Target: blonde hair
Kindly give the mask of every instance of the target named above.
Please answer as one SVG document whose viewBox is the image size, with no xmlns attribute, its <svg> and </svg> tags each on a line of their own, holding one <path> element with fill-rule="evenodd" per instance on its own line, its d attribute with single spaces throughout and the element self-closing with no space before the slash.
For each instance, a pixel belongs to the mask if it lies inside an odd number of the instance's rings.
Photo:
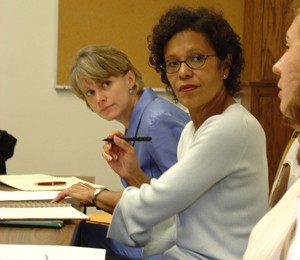
<svg viewBox="0 0 300 260">
<path fill-rule="evenodd" d="M 144 85 L 143 79 L 141 74 L 133 65 L 126 54 L 119 50 L 111 46 L 107 45 L 90 45 L 82 48 L 76 54 L 74 63 L 70 71 L 69 78 L 69 83 L 72 90 L 77 96 L 86 102 L 87 106 L 89 106 L 86 100 L 84 95 L 81 90 L 80 86 L 84 83 L 89 82 L 93 82 L 97 84 L 106 79 L 112 76 L 117 77 L 121 77 L 126 75 L 130 70 L 135 74 L 136 82 L 134 87 L 135 93 L 140 94 L 142 93 Z"/>
</svg>

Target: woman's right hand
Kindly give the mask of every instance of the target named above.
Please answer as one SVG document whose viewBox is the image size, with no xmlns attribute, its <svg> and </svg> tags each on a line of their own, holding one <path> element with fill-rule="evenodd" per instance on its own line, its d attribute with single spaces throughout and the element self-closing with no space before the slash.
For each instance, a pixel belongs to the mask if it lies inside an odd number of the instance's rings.
<svg viewBox="0 0 300 260">
<path fill-rule="evenodd" d="M 106 142 L 103 146 L 103 151 L 102 156 L 107 162 L 114 171 L 130 185 L 138 187 L 144 183 L 149 183 L 149 180 L 140 168 L 138 162 L 133 146 L 128 142 L 123 139 L 124 135 L 119 132 L 114 132 L 107 137 L 109 138 L 113 138 L 113 142 Z"/>
</svg>

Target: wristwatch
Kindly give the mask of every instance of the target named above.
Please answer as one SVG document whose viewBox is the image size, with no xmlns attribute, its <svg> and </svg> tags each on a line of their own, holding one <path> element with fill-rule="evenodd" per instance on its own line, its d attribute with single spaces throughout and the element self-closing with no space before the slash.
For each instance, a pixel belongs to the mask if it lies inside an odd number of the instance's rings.
<svg viewBox="0 0 300 260">
<path fill-rule="evenodd" d="M 109 189 L 106 188 L 96 188 L 93 193 L 92 200 L 93 207 L 94 206 L 98 209 L 99 209 L 96 205 L 95 201 L 97 197 L 102 191 L 107 190 Z"/>
</svg>

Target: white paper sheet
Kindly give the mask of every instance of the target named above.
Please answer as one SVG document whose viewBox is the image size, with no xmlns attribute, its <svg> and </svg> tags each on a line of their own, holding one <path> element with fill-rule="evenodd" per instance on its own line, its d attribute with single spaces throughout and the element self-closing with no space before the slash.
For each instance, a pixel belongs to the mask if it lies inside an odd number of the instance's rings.
<svg viewBox="0 0 300 260">
<path fill-rule="evenodd" d="M 0 191 L 0 201 L 18 201 L 37 200 L 51 200 L 55 198 L 60 191 Z"/>
<path fill-rule="evenodd" d="M 79 260 L 85 259 L 92 260 L 105 260 L 106 251 L 104 249 L 88 248 L 84 247 L 64 246 L 40 245 L 14 245 L 0 244 L 0 260 L 12 259 L 15 260 L 68 260 L 66 259 Z"/>
<path fill-rule="evenodd" d="M 94 187 L 100 188 L 105 186 L 90 183 L 73 176 L 71 177 L 59 177 L 41 174 L 28 174 L 26 175 L 0 175 L 0 182 L 1 182 L 7 185 L 23 191 L 44 191 L 63 190 L 68 188 L 74 184 L 78 183 L 79 182 L 87 183 Z M 37 184 L 40 182 L 56 182 L 54 181 L 66 182 L 66 184 L 62 185 L 58 185 L 40 186 Z"/>
<path fill-rule="evenodd" d="M 23 207 L 25 208 L 19 207 L 0 207 L 0 220 L 22 220 L 26 219 L 33 220 L 37 220 L 41 219 L 44 220 L 57 219 L 61 220 L 70 219 L 89 219 L 89 217 L 83 213 L 77 210 L 69 204 L 68 206 L 46 207 L 48 206 L 40 207 L 36 206 L 30 207 Z"/>
</svg>

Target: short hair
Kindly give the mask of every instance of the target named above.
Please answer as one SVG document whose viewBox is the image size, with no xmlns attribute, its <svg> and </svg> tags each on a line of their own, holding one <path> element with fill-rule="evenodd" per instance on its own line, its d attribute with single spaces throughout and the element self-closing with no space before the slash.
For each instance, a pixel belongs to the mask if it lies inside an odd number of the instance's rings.
<svg viewBox="0 0 300 260">
<path fill-rule="evenodd" d="M 143 91 L 144 84 L 142 76 L 140 72 L 133 65 L 126 54 L 119 50 L 111 46 L 107 45 L 89 45 L 80 49 L 76 54 L 74 63 L 70 71 L 69 78 L 69 83 L 71 88 L 76 95 L 80 98 L 86 101 L 85 97 L 80 88 L 80 85 L 84 82 L 92 81 L 93 82 L 98 83 L 112 76 L 117 77 L 124 76 L 131 70 L 135 74 L 136 80 L 135 88 L 135 92 L 139 94 Z"/>
<path fill-rule="evenodd" d="M 182 6 L 174 6 L 161 16 L 160 21 L 153 27 L 152 34 L 148 36 L 148 49 L 150 50 L 149 63 L 155 70 L 161 74 L 161 81 L 166 84 L 167 90 L 168 92 L 173 94 L 175 101 L 176 98 L 169 82 L 165 71 L 161 67 L 165 62 L 164 49 L 169 40 L 177 33 L 186 30 L 192 30 L 204 34 L 211 46 L 215 51 L 220 60 L 224 60 L 230 53 L 232 57 L 232 61 L 229 74 L 226 80 L 226 87 L 230 95 L 234 97 L 238 97 L 240 93 L 240 77 L 241 71 L 244 65 L 244 61 L 241 47 L 240 38 L 234 31 L 227 21 L 223 17 L 222 13 L 218 13 L 211 9 L 200 7 L 194 9 Z"/>
</svg>

